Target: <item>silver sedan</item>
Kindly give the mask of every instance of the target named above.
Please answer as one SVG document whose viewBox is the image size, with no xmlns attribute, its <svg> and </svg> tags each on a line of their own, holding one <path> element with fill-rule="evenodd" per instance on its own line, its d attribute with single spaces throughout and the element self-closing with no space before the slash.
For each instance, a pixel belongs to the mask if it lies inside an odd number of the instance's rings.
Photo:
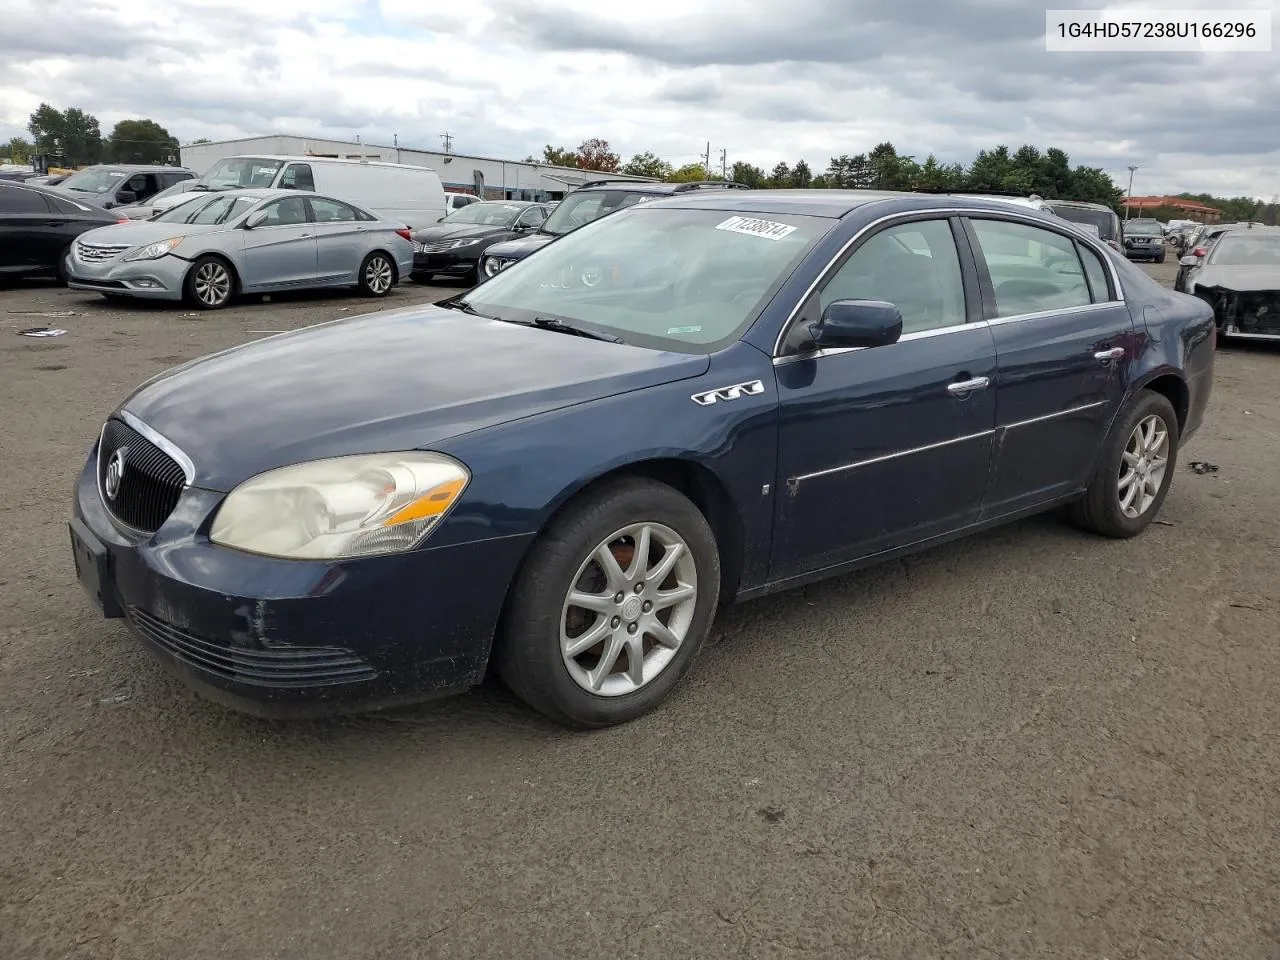
<svg viewBox="0 0 1280 960">
<path fill-rule="evenodd" d="M 367 296 L 384 297 L 412 268 L 413 254 L 409 230 L 402 224 L 386 221 L 354 204 L 298 190 L 245 189 L 218 192 L 180 205 L 149 220 L 109 226 L 84 233 L 76 240 L 65 262 L 68 285 L 74 289 L 98 292 L 108 297 L 132 297 L 189 302 L 202 309 L 223 308 L 241 294 L 330 287 L 354 287 Z"/>
</svg>

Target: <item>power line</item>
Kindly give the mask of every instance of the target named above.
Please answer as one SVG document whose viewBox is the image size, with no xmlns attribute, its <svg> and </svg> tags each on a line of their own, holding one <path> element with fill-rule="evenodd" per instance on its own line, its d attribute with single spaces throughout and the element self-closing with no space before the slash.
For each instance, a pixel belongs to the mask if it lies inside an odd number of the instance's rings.
<svg viewBox="0 0 1280 960">
<path fill-rule="evenodd" d="M 722 179 L 728 180 L 727 169 L 727 148 L 723 148 L 721 152 L 721 157 Z"/>
<path fill-rule="evenodd" d="M 440 135 L 443 142 L 444 152 L 447 154 L 452 152 L 452 144 L 453 138 L 450 133 L 447 131 Z"/>
</svg>

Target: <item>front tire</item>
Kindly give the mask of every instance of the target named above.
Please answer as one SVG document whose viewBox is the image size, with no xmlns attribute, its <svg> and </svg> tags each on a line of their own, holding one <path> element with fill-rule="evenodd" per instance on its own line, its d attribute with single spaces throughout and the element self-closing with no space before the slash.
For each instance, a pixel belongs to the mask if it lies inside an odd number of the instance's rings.
<svg viewBox="0 0 1280 960">
<path fill-rule="evenodd" d="M 715 537 L 705 517 L 689 500 L 669 486 L 648 479 L 628 478 L 610 482 L 572 502 L 536 541 L 513 588 L 495 650 L 495 664 L 502 679 L 526 703 L 562 725 L 579 728 L 599 728 L 630 721 L 655 708 L 668 695 L 688 669 L 712 625 L 720 594 L 720 561 Z"/>
<path fill-rule="evenodd" d="M 1159 513 L 1173 478 L 1177 460 L 1180 429 L 1175 411 L 1167 398 L 1153 391 L 1143 391 L 1115 423 L 1105 442 L 1097 471 L 1084 496 L 1068 507 L 1068 516 L 1075 525 L 1102 536 L 1119 539 L 1133 537 L 1144 531 Z"/>
<path fill-rule="evenodd" d="M 211 310 L 220 309 L 228 305 L 234 300 L 237 290 L 237 283 L 234 273 L 229 265 L 219 257 L 205 256 L 197 259 L 188 271 L 184 284 L 184 292 L 187 299 L 200 309 Z"/>
<path fill-rule="evenodd" d="M 366 256 L 360 267 L 358 286 L 360 293 L 365 296 L 378 298 L 387 296 L 395 284 L 396 268 L 389 255 L 380 251 L 375 251 Z"/>
</svg>

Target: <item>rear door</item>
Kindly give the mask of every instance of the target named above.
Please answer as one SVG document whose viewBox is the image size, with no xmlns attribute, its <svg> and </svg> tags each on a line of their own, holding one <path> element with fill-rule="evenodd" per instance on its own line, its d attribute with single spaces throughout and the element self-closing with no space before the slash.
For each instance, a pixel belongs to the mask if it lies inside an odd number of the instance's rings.
<svg viewBox="0 0 1280 960">
<path fill-rule="evenodd" d="M 317 244 L 318 265 L 317 276 L 322 281 L 355 282 L 359 266 L 368 246 L 368 221 L 362 221 L 350 205 L 328 198 L 311 196 L 308 200 L 313 215 Z"/>
<path fill-rule="evenodd" d="M 55 265 L 62 248 L 58 217 L 42 193 L 15 185 L 0 182 L 0 272 L 24 272 Z"/>
<path fill-rule="evenodd" d="M 1046 226 L 1000 218 L 974 217 L 967 220 L 983 293 L 983 310 L 995 340 L 998 374 L 995 393 L 997 438 L 991 484 L 984 502 L 984 517 L 999 516 L 1038 505 L 1082 488 L 1093 471 L 1098 451 L 1124 396 L 1128 370 L 1137 343 L 1132 318 L 1103 259 L 1087 243 Z"/>
<path fill-rule="evenodd" d="M 257 227 L 243 231 L 245 257 L 244 278 L 245 286 L 257 288 L 299 286 L 314 283 L 318 270 L 318 246 L 307 200 L 304 196 L 290 196 L 275 200 L 261 208 L 268 218 Z"/>
</svg>

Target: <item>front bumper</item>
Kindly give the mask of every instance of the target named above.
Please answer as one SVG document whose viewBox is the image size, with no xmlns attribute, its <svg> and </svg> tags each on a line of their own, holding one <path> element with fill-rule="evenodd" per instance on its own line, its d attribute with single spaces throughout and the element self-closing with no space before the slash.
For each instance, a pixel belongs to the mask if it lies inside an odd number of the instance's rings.
<svg viewBox="0 0 1280 960">
<path fill-rule="evenodd" d="M 1152 260 L 1163 259 L 1165 255 L 1165 247 L 1163 243 L 1158 244 L 1142 245 L 1131 246 L 1126 244 L 1124 251 L 1126 256 L 1130 259 L 1139 259 Z"/>
<path fill-rule="evenodd" d="M 482 250 L 480 244 L 474 247 L 440 252 L 414 252 L 412 273 L 454 276 L 465 276 L 477 269 Z"/>
<path fill-rule="evenodd" d="M 134 297 L 163 300 L 181 300 L 189 262 L 171 254 L 154 260 L 127 262 L 115 259 L 98 262 L 85 262 L 72 252 L 64 259 L 64 274 L 70 289 L 102 292 Z"/>
<path fill-rule="evenodd" d="M 530 537 L 509 537 L 337 563 L 278 560 L 212 545 L 203 532 L 224 495 L 188 486 L 166 523 L 151 537 L 128 533 L 113 521 L 103 504 L 96 481 L 96 449 L 77 482 L 70 534 L 79 579 L 107 618 L 120 618 L 173 675 L 208 698 L 244 712 L 265 716 L 310 716 L 371 709 L 397 703 L 418 701 L 465 689 L 483 678 L 503 601 Z"/>
</svg>

